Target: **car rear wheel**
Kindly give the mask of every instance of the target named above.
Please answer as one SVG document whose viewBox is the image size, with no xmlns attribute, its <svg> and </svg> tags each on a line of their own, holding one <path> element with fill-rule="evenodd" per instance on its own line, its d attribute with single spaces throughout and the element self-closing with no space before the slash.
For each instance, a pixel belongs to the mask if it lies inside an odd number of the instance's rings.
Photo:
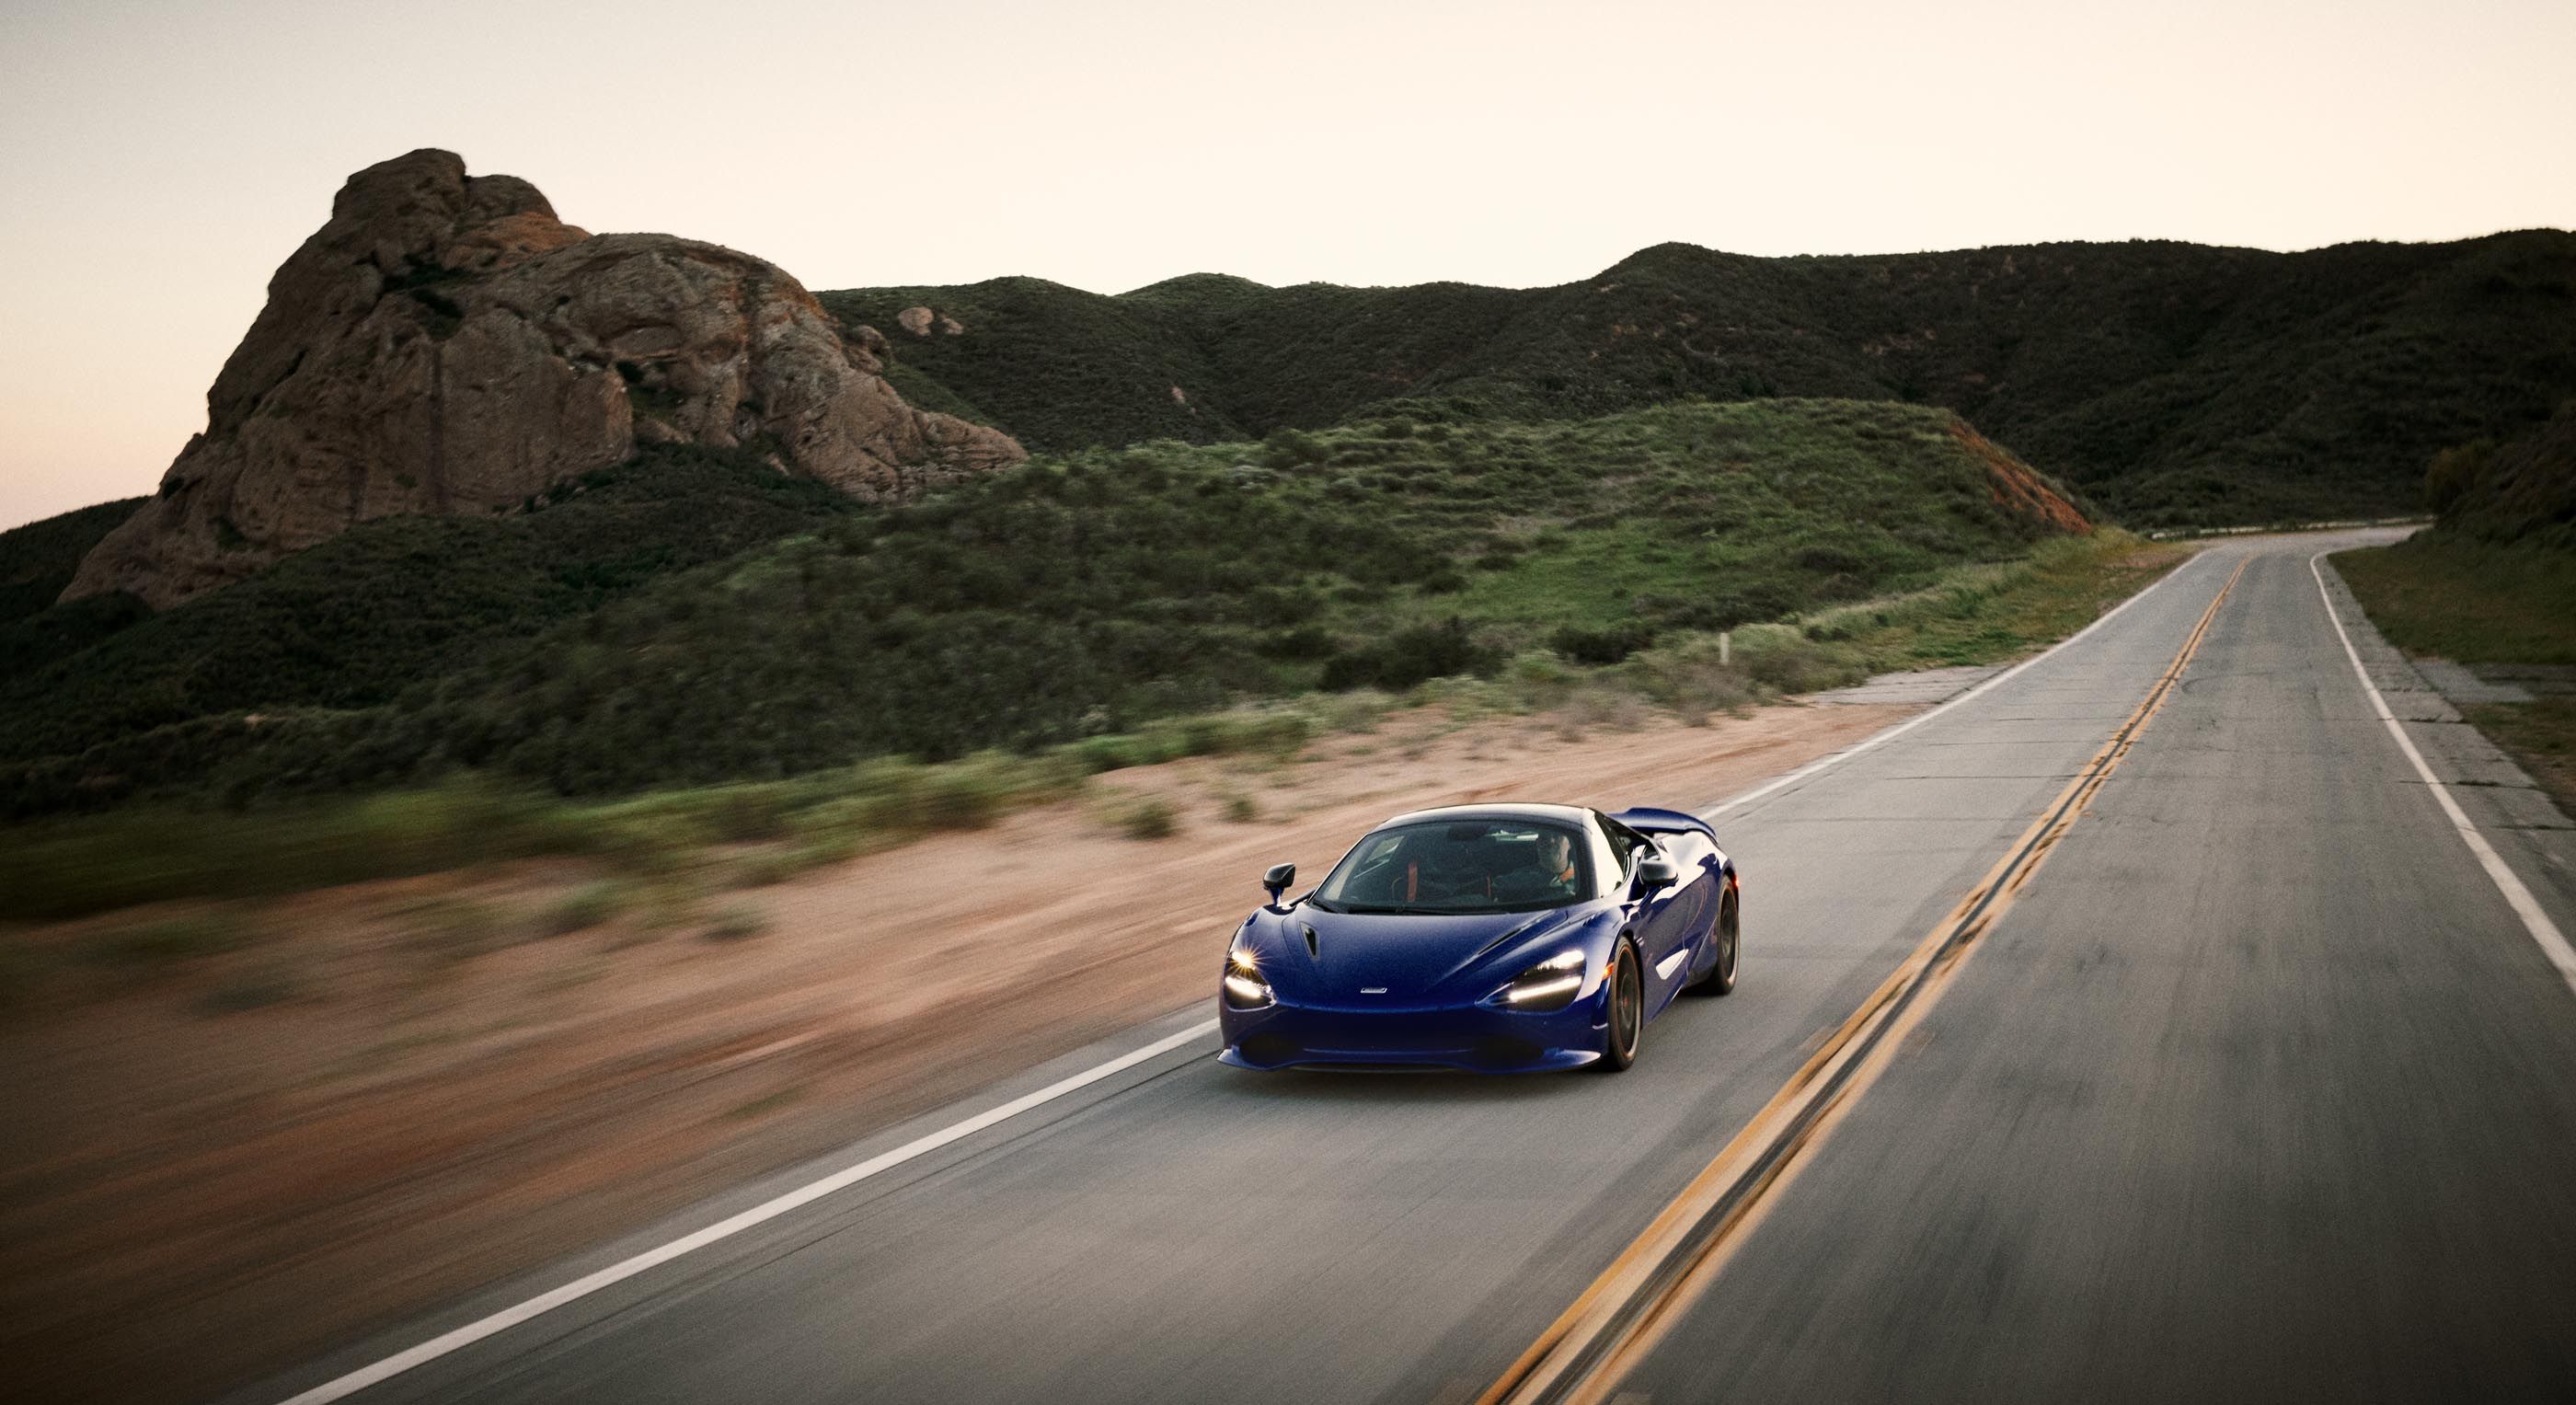
<svg viewBox="0 0 2576 1405">
<path fill-rule="evenodd" d="M 1623 937 L 1616 948 L 1609 978 L 1609 1004 L 1607 1026 L 1604 1033 L 1604 1057 L 1592 1066 L 1602 1073 L 1618 1073 L 1634 1064 L 1641 1042 L 1644 1003 L 1641 964 L 1633 943 Z"/>
<path fill-rule="evenodd" d="M 1715 949 L 1715 958 L 1707 973 L 1685 988 L 1688 993 L 1701 996 L 1724 996 L 1735 987 L 1740 951 L 1740 923 L 1737 897 L 1731 890 L 1723 898 L 1719 916 L 1713 927 L 1710 939 Z"/>
</svg>

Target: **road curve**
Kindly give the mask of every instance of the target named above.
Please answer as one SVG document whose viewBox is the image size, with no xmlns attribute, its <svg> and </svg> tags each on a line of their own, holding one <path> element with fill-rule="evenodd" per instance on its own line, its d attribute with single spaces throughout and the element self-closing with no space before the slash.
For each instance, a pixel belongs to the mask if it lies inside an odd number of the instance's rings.
<svg viewBox="0 0 2576 1405">
<path fill-rule="evenodd" d="M 1649 1028 L 1641 1064 L 1619 1079 L 1237 1074 L 1194 1040 L 373 1384 L 360 1400 L 923 1401 L 1469 1400 L 1490 1385 L 1721 1150 L 2006 851 L 2132 714 L 2242 564 L 2176 692 L 1872 1086 L 1603 1392 L 1700 1398 L 2576 1395 L 2576 1177 L 2576 1002 L 2371 711 L 2306 565 L 2311 552 L 2386 534 L 2234 541 L 2212 549 L 2082 637 L 1926 721 L 1716 816 L 1746 875 L 1744 983 L 1729 1000 L 1686 1003 Z M 1193 1009 L 620 1245 L 318 1363 L 241 1398 L 277 1401 L 346 1373 L 1204 1020 Z M 2463 802 L 2562 927 L 2573 927 L 2566 831 L 2531 828 L 2527 799 L 2462 790 Z M 1634 797 L 1713 809 L 1724 797 Z"/>
</svg>

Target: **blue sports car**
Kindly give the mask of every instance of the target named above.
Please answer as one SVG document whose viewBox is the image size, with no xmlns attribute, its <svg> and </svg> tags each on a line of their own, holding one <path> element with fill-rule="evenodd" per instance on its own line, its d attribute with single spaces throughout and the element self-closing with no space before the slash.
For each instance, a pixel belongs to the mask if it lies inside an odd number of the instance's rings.
<svg viewBox="0 0 2576 1405">
<path fill-rule="evenodd" d="M 1271 901 L 1243 922 L 1226 955 L 1218 999 L 1225 1064 L 1256 1070 L 1291 1066 L 1444 1067 L 1495 1072 L 1589 1067 L 1613 1073 L 1634 1063 L 1644 1026 L 1680 992 L 1725 995 L 1735 984 L 1739 950 L 1738 873 L 1706 822 L 1678 811 L 1638 808 L 1613 814 L 1562 805 L 1507 804 L 1446 807 L 1399 815 L 1362 837 L 1314 890 L 1284 901 L 1296 869 L 1283 863 L 1264 874 Z"/>
</svg>

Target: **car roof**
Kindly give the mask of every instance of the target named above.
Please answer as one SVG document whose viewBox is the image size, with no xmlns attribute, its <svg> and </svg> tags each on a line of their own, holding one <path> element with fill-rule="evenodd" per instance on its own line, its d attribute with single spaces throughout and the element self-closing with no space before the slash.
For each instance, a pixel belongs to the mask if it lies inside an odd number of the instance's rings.
<svg viewBox="0 0 2576 1405">
<path fill-rule="evenodd" d="M 1399 814 L 1382 823 L 1381 829 L 1403 824 L 1449 820 L 1497 819 L 1504 820 L 1542 820 L 1579 827 L 1589 821 L 1593 812 L 1585 807 L 1537 803 L 1482 803 L 1428 808 Z"/>
</svg>

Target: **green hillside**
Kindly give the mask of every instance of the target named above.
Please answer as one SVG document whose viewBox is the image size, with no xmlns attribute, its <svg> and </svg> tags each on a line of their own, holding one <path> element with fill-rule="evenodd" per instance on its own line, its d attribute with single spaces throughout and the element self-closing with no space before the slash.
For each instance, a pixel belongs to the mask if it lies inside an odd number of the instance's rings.
<svg viewBox="0 0 2576 1405">
<path fill-rule="evenodd" d="M 2436 526 L 2392 546 L 2338 553 L 2332 560 L 2385 637 L 2410 653 L 2474 665 L 2554 669 L 2576 666 L 2576 400 L 2569 400 L 2544 426 L 2505 444 L 2476 440 L 2436 455 L 2426 477 L 2427 495 L 2440 514 Z M 2532 700 L 2467 705 L 2467 720 L 2513 755 L 2569 812 L 2576 812 L 2576 694 L 2537 682 Z"/>
<path fill-rule="evenodd" d="M 104 503 L 55 516 L 0 533 L 0 626 L 48 609 L 69 584 L 82 558 L 110 531 L 130 516 L 147 499 L 133 498 Z"/>
<path fill-rule="evenodd" d="M 1910 255 L 1759 259 L 1673 244 L 1647 249 L 1581 283 L 1518 291 L 1439 283 L 1408 288 L 1268 287 L 1219 275 L 1188 275 L 1112 298 L 1021 277 L 963 287 L 854 290 L 822 295 L 835 314 L 886 333 L 905 374 L 974 406 L 1036 448 L 1060 449 L 1168 438 L 1205 443 L 1392 412 L 1434 419 L 1583 417 L 1681 399 L 1793 396 L 1908 400 L 1948 407 L 2076 484 L 2113 514 L 2140 524 L 2186 525 L 2412 511 L 2423 461 L 2446 444 L 2523 433 L 2576 386 L 2576 235 L 2542 229 L 2445 244 L 2352 244 L 2291 255 L 2163 242 L 2046 245 Z M 959 330 L 909 334 L 895 319 L 912 306 L 953 318 Z"/>
<path fill-rule="evenodd" d="M 0 680 L 20 679 L 53 660 L 76 651 L 150 615 L 147 607 L 127 596 L 96 597 L 57 609 L 54 601 L 70 583 L 81 559 L 146 500 L 137 498 L 108 502 L 0 532 Z"/>
<path fill-rule="evenodd" d="M 1881 401 L 1668 404 L 1578 422 L 1442 424 L 1397 418 L 1251 443 L 1057 452 L 904 507 L 870 508 L 736 454 L 664 448 L 509 518 L 380 520 L 0 684 L 0 810 L 27 815 L 158 793 L 260 797 L 410 782 L 462 765 L 576 794 L 793 774 L 891 752 L 941 758 L 988 746 L 1042 746 L 1255 696 L 1488 670 L 1532 647 L 1607 662 L 1679 631 L 1720 628 L 1923 583 L 1960 562 L 2007 558 L 2077 521 L 2045 481 L 1941 411 Z"/>
<path fill-rule="evenodd" d="M 0 671 L 0 762 L 64 756 L 209 718 L 299 707 L 357 709 L 389 703 L 406 689 L 558 619 L 583 614 L 645 582 L 718 559 L 852 509 L 850 499 L 820 484 L 749 469 L 739 456 L 668 445 L 646 450 L 629 464 L 580 480 L 534 511 L 501 518 L 397 517 L 368 523 L 282 561 L 266 573 L 154 615 L 121 596 L 82 600 L 0 627 L 0 645 L 31 665 Z M 38 652 L 42 642 L 73 635 L 64 625 L 118 607 L 112 626 L 69 638 L 69 647 Z M 0 535 L 0 550 L 14 550 L 24 529 Z"/>
<path fill-rule="evenodd" d="M 2439 514 L 2437 533 L 2497 544 L 2524 544 L 2565 553 L 2576 552 L 2576 399 L 2571 399 L 2542 427 L 2501 447 L 2487 440 L 2474 441 L 2437 455 L 2425 478 L 2428 496 Z"/>
<path fill-rule="evenodd" d="M 1128 443 L 1163 437 L 1208 442 L 1244 437 L 1244 431 L 1213 401 L 1187 403 L 1172 396 L 1173 386 L 1208 389 L 1216 376 L 1166 310 L 1148 301 L 1131 304 L 1032 278 L 1012 277 L 963 287 L 870 289 L 820 294 L 825 307 L 846 323 L 876 326 L 895 346 L 895 386 L 917 405 L 962 414 L 1012 433 L 1033 449 Z M 934 324 L 924 336 L 905 331 L 899 314 L 914 306 L 930 306 L 963 330 L 951 333 Z"/>
</svg>

